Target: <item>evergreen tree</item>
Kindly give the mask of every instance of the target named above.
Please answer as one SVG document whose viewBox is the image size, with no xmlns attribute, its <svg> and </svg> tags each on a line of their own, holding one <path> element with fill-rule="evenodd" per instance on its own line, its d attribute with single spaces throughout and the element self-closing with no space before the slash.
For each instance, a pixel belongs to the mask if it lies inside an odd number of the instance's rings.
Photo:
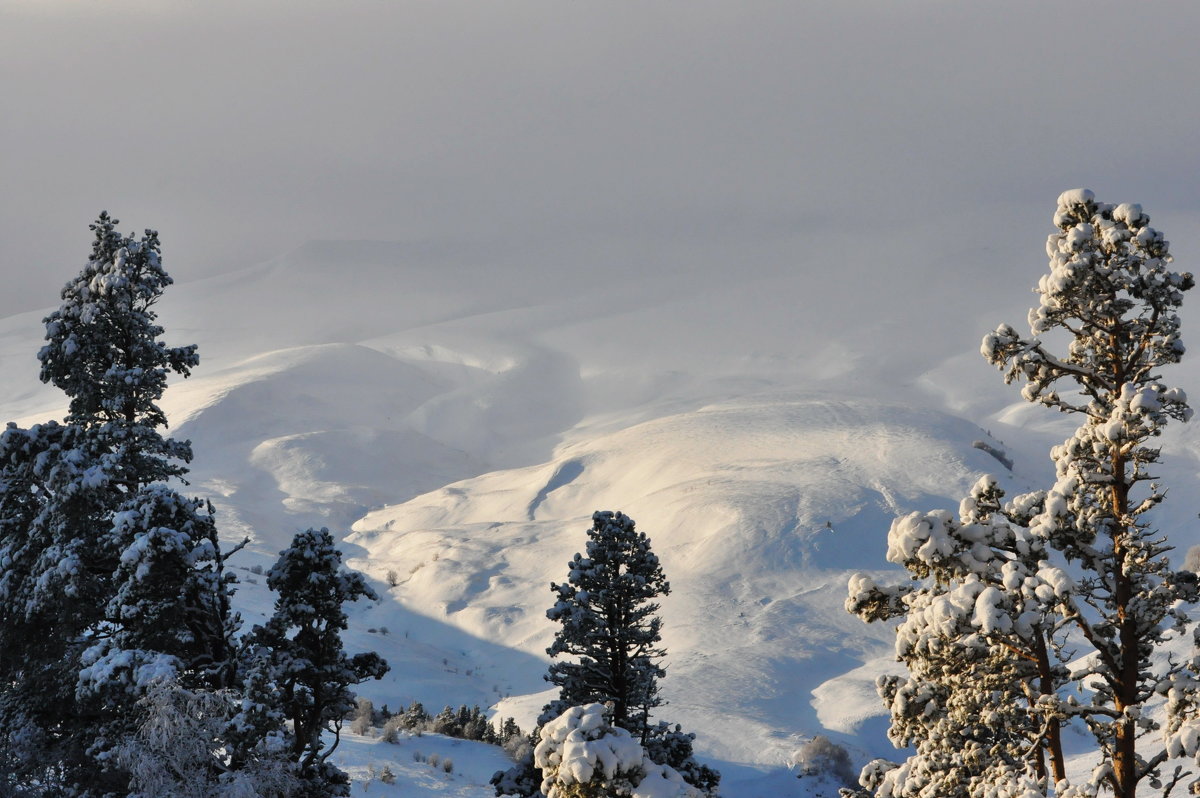
<svg viewBox="0 0 1200 798">
<path fill-rule="evenodd" d="M 412 729 L 422 729 L 426 723 L 430 721 L 430 717 L 424 708 L 422 703 L 414 700 L 404 712 L 402 716 L 402 722 L 405 728 Z"/>
<path fill-rule="evenodd" d="M 157 404 L 171 373 L 187 376 L 198 361 L 194 346 L 167 347 L 152 307 L 171 280 L 161 265 L 159 237 L 151 230 L 138 240 L 117 233 L 115 220 L 102 213 L 94 225 L 93 251 L 82 273 L 62 290 L 62 306 L 45 319 L 47 343 L 39 353 L 42 380 L 65 390 L 71 403 L 64 425 L 52 422 L 23 430 L 11 424 L 0 438 L 0 692 L 0 723 L 7 742 L 9 780 L 39 784 L 65 795 L 124 794 L 129 778 L 112 753 L 136 726 L 137 702 L 155 680 L 172 679 L 187 687 L 215 685 L 231 678 L 231 638 L 237 624 L 229 609 L 230 588 L 208 504 L 178 495 L 168 482 L 182 478 L 191 455 L 190 444 L 162 436 L 166 418 Z"/>
<path fill-rule="evenodd" d="M 437 715 L 433 717 L 430 723 L 430 730 L 435 733 L 450 736 L 460 736 L 462 730 L 458 720 L 458 715 L 451 706 L 447 705 Z"/>
<path fill-rule="evenodd" d="M 570 654 L 578 660 L 553 662 L 546 679 L 560 688 L 559 699 L 544 710 L 543 717 L 557 717 L 568 707 L 597 702 L 613 702 L 612 722 L 645 743 L 651 710 L 661 704 L 657 682 L 665 673 L 659 663 L 665 652 L 661 647 L 659 605 L 652 600 L 671 591 L 648 537 L 635 529 L 635 522 L 620 512 L 597 511 L 588 534 L 586 556 L 576 554 L 571 563 L 567 583 L 550 585 L 558 598 L 546 617 L 563 624 L 547 652 L 552 658 Z"/>
<path fill-rule="evenodd" d="M 1058 479 L 1048 491 L 1003 503 L 993 482 L 983 479 L 954 518 L 950 513 L 916 513 L 896 521 L 889 534 L 888 559 L 909 568 L 917 584 L 883 589 L 861 575 L 852 579 L 847 607 L 869 620 L 903 616 L 896 649 L 911 670 L 909 679 L 884 679 L 879 686 L 892 711 L 892 740 L 917 744 L 917 754 L 895 768 L 872 763 L 861 780 L 882 795 L 901 797 L 1007 795 L 1079 798 L 1107 790 L 1119 798 L 1132 798 L 1143 783 L 1166 796 L 1187 776 L 1184 761 L 1200 757 L 1200 659 L 1181 662 L 1154 654 L 1164 641 L 1184 633 L 1189 621 L 1183 605 L 1197 601 L 1196 574 L 1171 570 L 1165 538 L 1153 529 L 1148 513 L 1165 498 L 1149 471 L 1160 455 L 1150 443 L 1171 419 L 1186 421 L 1191 415 L 1183 392 L 1161 382 L 1160 369 L 1182 357 L 1177 309 L 1194 278 L 1169 269 L 1168 244 L 1137 205 L 1099 204 L 1089 190 L 1061 194 L 1049 242 L 1050 272 L 1039 282 L 1040 305 L 1029 313 L 1033 336 L 1025 339 L 1005 324 L 984 338 L 982 353 L 990 362 L 1007 370 L 1006 380 L 1023 380 L 1025 399 L 1081 417 L 1082 427 L 1052 453 Z M 1095 739 L 1099 766 L 1078 785 L 1065 779 L 1060 728 L 1078 718 Z M 1066 353 L 1052 354 L 1041 337 L 1049 333 L 1067 338 Z M 1167 698 L 1164 723 L 1144 710 L 1158 695 Z"/>
<path fill-rule="evenodd" d="M 567 653 L 577 660 L 552 663 L 546 679 L 560 687 L 560 698 L 544 707 L 539 725 L 573 707 L 596 702 L 611 703 L 611 723 L 631 733 L 655 763 L 672 767 L 706 794 L 714 794 L 721 774 L 693 759 L 693 735 L 664 723 L 650 724 L 650 712 L 662 704 L 657 680 L 666 674 L 659 663 L 665 652 L 659 645 L 661 624 L 654 599 L 671 591 L 658 559 L 651 550 L 649 537 L 637 531 L 634 520 L 619 512 L 597 511 L 593 516 L 585 557 L 577 553 L 571 562 L 567 583 L 550 585 L 559 598 L 546 616 L 563 624 L 548 652 L 553 658 Z M 514 773 L 507 776 L 507 782 L 530 782 Z"/>
<path fill-rule="evenodd" d="M 374 600 L 378 598 L 361 574 L 342 567 L 341 558 L 327 529 L 309 530 L 297 534 L 267 575 L 268 586 L 277 593 L 274 613 L 266 625 L 253 629 L 249 671 L 255 675 L 249 703 L 268 710 L 277 708 L 277 717 L 289 721 L 292 729 L 286 733 L 292 759 L 297 763 L 309 797 L 349 794 L 347 776 L 326 760 L 336 747 L 343 719 L 356 707 L 351 686 L 371 678 L 379 679 L 389 667 L 375 652 L 345 655 L 340 633 L 348 627 L 344 604 L 362 597 Z M 320 735 L 329 730 L 336 737 L 333 746 L 325 748 Z M 264 722 L 260 729 L 270 728 L 269 718 L 262 716 Z"/>
</svg>

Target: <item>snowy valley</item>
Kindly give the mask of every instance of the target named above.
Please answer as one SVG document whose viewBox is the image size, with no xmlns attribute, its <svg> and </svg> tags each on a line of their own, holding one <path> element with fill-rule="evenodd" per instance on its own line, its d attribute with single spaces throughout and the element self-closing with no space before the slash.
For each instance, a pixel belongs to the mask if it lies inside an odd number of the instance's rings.
<svg viewBox="0 0 1200 798">
<path fill-rule="evenodd" d="M 1047 479 L 1049 447 L 1071 429 L 1053 415 L 1027 408 L 987 367 L 941 345 L 913 351 L 903 337 L 820 335 L 838 312 L 805 305 L 806 275 L 763 277 L 767 289 L 734 291 L 723 273 L 699 274 L 644 284 L 628 274 L 585 291 L 499 281 L 489 263 L 429 266 L 398 244 L 315 244 L 253 269 L 169 288 L 160 310 L 168 342 L 199 342 L 202 362 L 190 379 L 174 381 L 163 400 L 174 436 L 192 440 L 195 451 L 190 490 L 213 500 L 224 541 L 252 540 L 233 562 L 241 581 L 236 602 L 249 626 L 269 612 L 271 598 L 259 575 L 300 528 L 329 526 L 350 565 L 366 574 L 382 599 L 351 608 L 350 651 L 377 650 L 392 666 L 383 680 L 358 687 L 378 707 L 478 705 L 527 729 L 553 693 L 543 679 L 555 626 L 544 615 L 595 509 L 622 509 L 650 536 L 673 590 L 662 602 L 667 673 L 658 717 L 697 733 L 697 754 L 723 772 L 726 798 L 819 794 L 836 786 L 789 767 L 799 746 L 820 733 L 847 747 L 856 769 L 874 756 L 897 757 L 885 736 L 887 716 L 873 686 L 878 674 L 897 671 L 889 628 L 864 624 L 843 610 L 848 575 L 862 570 L 890 582 L 905 576 L 883 559 L 890 520 L 913 510 L 954 507 L 981 473 L 992 473 L 1016 493 Z M 483 796 L 498 755 L 469 742 L 410 739 L 397 746 L 348 734 L 339 759 L 366 792 L 371 765 L 431 778 L 409 748 L 460 747 L 456 776 L 429 788 Z M 33 356 L 41 336 L 40 311 L 7 318 L 0 329 L 5 384 L 0 413 L 24 425 L 62 414 L 53 391 L 36 383 Z M 741 356 L 744 345 L 778 331 L 775 317 L 722 336 L 720 325 L 752 317 L 764 297 L 794 296 L 801 310 L 772 348 Z M 1187 429 L 1170 440 L 1166 482 L 1185 485 L 1196 474 L 1196 436 Z M 1192 543 L 1185 489 L 1163 508 L 1164 523 L 1182 552 Z M 698 338 L 712 344 L 675 369 L 671 352 Z M 648 345 L 621 344 L 651 317 L 658 328 Z M 492 281 L 485 305 L 474 287 Z M 873 360 L 890 368 L 855 368 Z M 390 794 L 376 781 L 369 794 Z"/>
</svg>

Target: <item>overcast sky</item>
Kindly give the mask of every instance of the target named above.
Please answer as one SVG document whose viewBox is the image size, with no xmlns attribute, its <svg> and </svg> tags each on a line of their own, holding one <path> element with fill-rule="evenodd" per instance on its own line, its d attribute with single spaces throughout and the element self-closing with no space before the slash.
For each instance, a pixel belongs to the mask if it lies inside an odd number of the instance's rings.
<svg viewBox="0 0 1200 798">
<path fill-rule="evenodd" d="M 956 245 L 1021 249 L 1036 265 L 1058 192 L 1088 185 L 1105 201 L 1140 201 L 1173 242 L 1181 267 L 1196 270 L 1200 115 L 1200 4 L 1193 2 L 825 2 L 740 0 L 458 1 L 0 0 L 0 264 L 5 276 L 0 313 L 55 304 L 57 289 L 83 264 L 90 239 L 86 224 L 106 208 L 129 230 L 154 227 L 162 232 L 168 268 L 179 281 L 253 265 L 315 239 L 437 240 L 472 251 L 528 251 L 539 268 L 568 269 L 604 247 L 647 262 L 707 252 L 718 269 L 743 247 L 779 268 L 828 269 L 805 257 L 806 241 L 879 229 L 956 227 Z M 928 254 L 945 259 L 938 236 L 902 236 L 863 270 L 907 268 Z M 1024 271 L 1017 291 L 1026 298 L 1030 281 Z"/>
</svg>

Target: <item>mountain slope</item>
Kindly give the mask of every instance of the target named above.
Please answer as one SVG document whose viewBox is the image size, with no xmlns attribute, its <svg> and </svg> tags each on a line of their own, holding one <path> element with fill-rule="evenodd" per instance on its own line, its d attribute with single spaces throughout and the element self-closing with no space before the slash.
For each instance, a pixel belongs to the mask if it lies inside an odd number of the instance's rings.
<svg viewBox="0 0 1200 798">
<path fill-rule="evenodd" d="M 674 590 L 662 603 L 669 672 L 663 691 L 672 705 L 659 714 L 701 731 L 700 748 L 725 760 L 781 764 L 801 737 L 824 731 L 811 701 L 814 688 L 887 649 L 887 629 L 869 629 L 841 610 L 847 569 L 878 566 L 882 559 L 882 538 L 894 513 L 948 503 L 946 496 L 966 489 L 980 470 L 1001 468 L 993 458 L 971 445 L 985 434 L 969 423 L 944 414 L 868 400 L 845 400 L 789 391 L 763 394 L 646 422 L 584 442 L 561 447 L 552 461 L 532 467 L 492 472 L 365 515 L 347 540 L 368 552 L 351 563 L 380 578 L 390 569 L 406 574 L 389 593 L 398 602 L 485 639 L 501 641 L 540 656 L 556 630 L 543 616 L 550 601 L 549 581 L 564 579 L 568 560 L 582 545 L 592 509 L 623 509 L 651 536 Z M 522 705 L 527 720 L 537 700 Z M 853 732 L 854 723 L 833 731 Z"/>
</svg>

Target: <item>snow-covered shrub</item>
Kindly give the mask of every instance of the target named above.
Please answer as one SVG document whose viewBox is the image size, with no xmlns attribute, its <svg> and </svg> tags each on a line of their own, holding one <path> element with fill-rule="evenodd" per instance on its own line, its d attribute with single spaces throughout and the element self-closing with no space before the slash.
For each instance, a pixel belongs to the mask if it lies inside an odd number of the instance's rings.
<svg viewBox="0 0 1200 798">
<path fill-rule="evenodd" d="M 439 754 L 435 753 L 429 755 L 427 761 L 430 766 L 435 769 L 439 768 L 441 762 L 441 758 Z"/>
<path fill-rule="evenodd" d="M 442 770 L 447 774 L 452 773 L 454 766 L 453 760 L 447 757 L 448 758 L 443 759 L 441 763 Z"/>
<path fill-rule="evenodd" d="M 1200 545 L 1194 545 L 1188 549 L 1182 569 L 1195 573 L 1200 573 Z"/>
<path fill-rule="evenodd" d="M 647 756 L 653 762 L 673 768 L 691 785 L 707 796 L 716 796 L 721 776 L 719 772 L 697 761 L 694 756 L 693 745 L 695 734 L 683 732 L 680 725 L 671 726 L 663 721 L 648 729 L 644 748 Z"/>
<path fill-rule="evenodd" d="M 802 776 L 812 776 L 829 775 L 846 787 L 857 784 L 857 777 L 853 770 L 848 752 L 841 746 L 822 735 L 817 735 L 803 744 L 793 754 L 792 761 Z"/>
<path fill-rule="evenodd" d="M 534 752 L 534 764 L 542 773 L 541 791 L 548 798 L 599 798 L 611 795 L 622 795 L 631 798 L 700 798 L 700 791 L 688 784 L 676 770 L 650 761 L 641 746 L 626 730 L 612 724 L 608 707 L 596 703 L 571 708 L 542 726 L 540 740 Z"/>
<path fill-rule="evenodd" d="M 391 785 L 396 783 L 397 779 L 395 774 L 388 765 L 378 768 L 373 764 L 368 764 L 367 769 L 367 778 L 364 787 L 365 792 L 373 782 L 378 781 L 382 783 Z"/>
<path fill-rule="evenodd" d="M 389 717 L 382 728 L 381 738 L 384 742 L 391 743 L 398 743 L 399 731 L 404 728 L 402 715 L 394 715 Z"/>
<path fill-rule="evenodd" d="M 117 759 L 130 775 L 130 798 L 152 798 L 169 795 L 178 798 L 212 798 L 219 795 L 231 798 L 285 798 L 295 793 L 300 783 L 294 763 L 288 760 L 282 741 L 264 746 L 235 769 L 221 740 L 234 703 L 234 696 L 217 692 L 188 690 L 169 680 L 161 680 L 153 684 L 137 705 L 141 720 L 135 731 L 117 750 Z"/>
<path fill-rule="evenodd" d="M 534 767 L 532 749 L 512 767 L 506 770 L 495 771 L 489 782 L 494 788 L 496 796 L 541 796 L 540 788 L 541 780 L 540 772 Z"/>
<path fill-rule="evenodd" d="M 356 706 L 351 725 L 351 731 L 356 734 L 363 735 L 369 734 L 373 727 L 372 723 L 374 712 L 373 703 L 368 699 L 359 696 L 356 701 Z"/>
<path fill-rule="evenodd" d="M 502 748 L 511 759 L 515 761 L 520 761 L 532 754 L 533 749 L 533 745 L 526 735 L 518 734 L 509 737 L 504 740 L 502 744 Z"/>
</svg>

